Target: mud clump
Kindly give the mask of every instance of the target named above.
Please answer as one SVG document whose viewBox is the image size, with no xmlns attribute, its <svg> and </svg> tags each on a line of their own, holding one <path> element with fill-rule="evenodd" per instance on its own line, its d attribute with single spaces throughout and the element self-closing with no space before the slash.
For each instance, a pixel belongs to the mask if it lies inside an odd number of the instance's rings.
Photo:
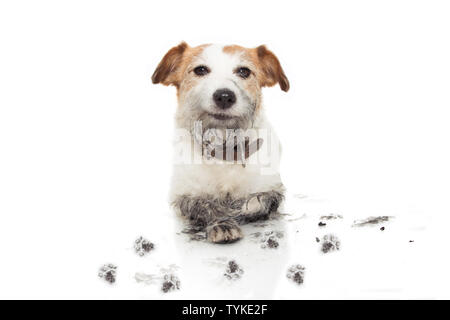
<svg viewBox="0 0 450 320">
<path fill-rule="evenodd" d="M 155 248 L 154 244 L 141 236 L 137 239 L 135 241 L 135 246 L 134 244 L 135 252 L 141 257 L 150 252 Z"/>
<path fill-rule="evenodd" d="M 267 243 L 267 247 L 272 248 L 276 248 L 280 245 L 279 244 L 275 239 L 271 238 L 269 238 L 266 243 Z"/>
<path fill-rule="evenodd" d="M 380 216 L 376 217 L 369 217 L 365 219 L 362 220 L 358 220 L 354 221 L 353 226 L 356 227 L 360 227 L 370 225 L 375 225 L 384 222 L 391 221 L 389 220 L 393 218 L 390 216 Z"/>
<path fill-rule="evenodd" d="M 328 214 L 330 215 L 325 215 L 320 217 L 321 220 L 327 220 L 342 219 L 343 217 L 342 215 Z"/>
<path fill-rule="evenodd" d="M 327 224 L 321 221 L 318 223 L 319 228 L 320 227 L 323 227 L 327 225 Z"/>
<path fill-rule="evenodd" d="M 227 279 L 232 280 L 240 279 L 244 272 L 242 268 L 233 260 L 232 260 L 228 262 L 226 271 L 225 271 L 224 275 Z"/>
<path fill-rule="evenodd" d="M 321 243 L 322 241 L 321 250 L 323 253 L 328 253 L 334 251 L 338 251 L 340 248 L 340 241 L 335 235 L 329 234 L 322 237 Z"/>
<path fill-rule="evenodd" d="M 164 277 L 161 289 L 164 293 L 168 293 L 169 291 L 173 291 L 181 289 L 180 288 L 180 281 L 176 275 L 172 274 L 166 274 Z"/>
<path fill-rule="evenodd" d="M 115 283 L 116 282 L 117 268 L 118 267 L 113 264 L 109 263 L 102 266 L 99 271 L 98 276 L 103 279 L 107 282 L 111 284 Z"/>
<path fill-rule="evenodd" d="M 287 274 L 287 278 L 291 280 L 299 285 L 303 284 L 304 280 L 305 267 L 299 264 L 295 265 L 293 265 L 288 269 Z"/>
</svg>

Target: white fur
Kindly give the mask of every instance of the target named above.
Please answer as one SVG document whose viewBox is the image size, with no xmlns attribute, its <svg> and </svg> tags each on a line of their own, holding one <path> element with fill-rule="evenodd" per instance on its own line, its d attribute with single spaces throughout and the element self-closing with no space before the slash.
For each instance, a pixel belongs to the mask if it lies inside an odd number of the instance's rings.
<svg viewBox="0 0 450 320">
<path fill-rule="evenodd" d="M 240 164 L 232 164 L 227 162 L 212 164 L 205 160 L 200 163 L 193 163 L 175 164 L 173 172 L 170 200 L 174 201 L 178 196 L 184 195 L 201 196 L 208 194 L 219 196 L 229 193 L 235 197 L 245 197 L 251 193 L 269 191 L 273 190 L 282 192 L 283 188 L 278 171 L 278 156 L 270 158 L 271 164 L 262 164 L 252 160 L 256 159 L 260 150 L 248 159 L 249 164 L 244 167 Z M 198 116 L 205 112 L 212 113 L 219 112 L 212 98 L 213 94 L 217 89 L 228 88 L 235 92 L 237 99 L 236 104 L 226 111 L 220 110 L 234 116 L 242 116 L 248 114 L 253 106 L 260 103 L 260 96 L 253 97 L 244 90 L 242 84 L 243 79 L 239 79 L 233 71 L 242 64 L 239 54 L 232 55 L 223 52 L 223 46 L 211 45 L 205 49 L 201 55 L 193 62 L 193 66 L 198 65 L 207 65 L 212 72 L 201 78 L 196 86 L 187 92 L 183 92 L 180 98 L 180 104 L 176 116 L 176 128 L 192 131 L 193 122 L 197 120 Z M 273 143 L 277 146 L 278 141 L 262 110 L 258 110 L 257 114 L 246 122 L 243 129 L 263 129 L 268 130 L 270 137 L 264 141 L 265 147 Z M 193 143 L 192 136 L 184 135 L 177 141 L 175 146 L 176 150 L 191 150 Z M 224 126 L 223 122 L 208 118 L 207 127 Z M 201 152 L 197 148 L 194 152 L 196 158 L 201 158 Z M 271 151 L 279 153 L 278 147 L 276 147 Z M 245 60 L 245 67 L 250 63 Z M 264 170 L 270 167 L 270 171 Z"/>
</svg>

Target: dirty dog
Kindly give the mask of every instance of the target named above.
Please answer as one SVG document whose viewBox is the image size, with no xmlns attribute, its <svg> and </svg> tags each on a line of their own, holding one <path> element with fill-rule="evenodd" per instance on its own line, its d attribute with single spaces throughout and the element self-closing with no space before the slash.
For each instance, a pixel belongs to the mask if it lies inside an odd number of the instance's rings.
<svg viewBox="0 0 450 320">
<path fill-rule="evenodd" d="M 278 84 L 283 91 L 289 91 L 289 82 L 276 56 L 263 45 L 255 48 L 246 48 L 235 45 L 226 46 L 212 45 L 204 45 L 192 47 L 183 42 L 166 53 L 154 72 L 151 80 L 155 84 L 172 85 L 176 87 L 179 107 L 176 112 L 175 164 L 173 173 L 170 199 L 176 211 L 189 222 L 190 229 L 194 232 L 206 232 L 206 238 L 212 243 L 232 243 L 244 237 L 239 225 L 269 218 L 272 214 L 277 213 L 283 199 L 284 188 L 278 172 L 278 165 L 280 149 L 278 141 L 265 116 L 262 105 L 261 88 Z"/>
</svg>

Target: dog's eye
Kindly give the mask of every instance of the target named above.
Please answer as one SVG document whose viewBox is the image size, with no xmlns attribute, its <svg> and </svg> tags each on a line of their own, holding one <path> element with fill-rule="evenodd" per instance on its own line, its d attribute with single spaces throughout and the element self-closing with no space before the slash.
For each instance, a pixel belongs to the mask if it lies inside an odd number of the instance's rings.
<svg viewBox="0 0 450 320">
<path fill-rule="evenodd" d="M 194 69 L 194 73 L 199 76 L 203 76 L 209 73 L 211 71 L 207 68 L 209 67 L 203 66 L 198 66 Z"/>
<path fill-rule="evenodd" d="M 251 70 L 249 68 L 243 67 L 241 67 L 237 69 L 236 72 L 237 75 L 244 79 L 248 78 L 251 74 Z"/>
</svg>

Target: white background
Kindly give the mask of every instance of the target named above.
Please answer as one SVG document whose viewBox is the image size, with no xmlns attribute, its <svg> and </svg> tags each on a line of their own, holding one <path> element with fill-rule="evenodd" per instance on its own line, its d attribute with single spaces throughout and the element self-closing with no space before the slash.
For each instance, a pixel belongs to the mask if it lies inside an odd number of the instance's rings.
<svg viewBox="0 0 450 320">
<path fill-rule="evenodd" d="M 449 167 L 450 107 L 450 4 L 446 1 L 158 1 L 17 1 L 2 1 L 0 5 L 0 298 L 191 298 L 226 297 L 225 292 L 233 292 L 235 298 L 448 298 Z M 280 276 L 276 289 L 258 296 L 250 294 L 251 282 L 217 285 L 220 289 L 193 290 L 188 284 L 195 276 L 183 264 L 173 241 L 176 231 L 170 226 L 172 214 L 166 201 L 171 168 L 171 141 L 176 100 L 175 89 L 151 85 L 150 76 L 166 50 L 183 40 L 192 45 L 207 43 L 234 43 L 249 47 L 265 44 L 278 55 L 292 87 L 287 94 L 276 87 L 264 90 L 266 111 L 283 144 L 282 177 L 288 191 L 287 209 L 293 214 L 308 214 L 310 224 L 301 227 L 305 235 L 316 227 L 316 215 L 335 211 L 346 217 L 340 236 L 348 238 L 341 251 L 324 257 L 308 247 L 316 244 L 292 240 L 281 270 L 291 263 L 311 261 L 304 287 L 296 287 Z M 185 270 L 182 291 L 162 296 L 157 287 L 134 283 L 133 273 L 177 262 L 181 273 Z M 374 228 L 356 232 L 348 227 L 354 218 L 372 215 L 392 215 L 398 217 L 383 234 Z M 132 252 L 133 239 L 142 234 L 157 243 L 156 255 L 141 259 Z M 96 277 L 99 265 L 110 261 L 120 265 L 117 285 L 110 287 Z M 235 247 L 205 246 L 212 258 L 250 249 L 250 242 Z M 369 252 L 360 251 L 350 243 L 368 243 Z M 203 244 L 189 244 L 201 257 Z M 310 256 L 299 260 L 295 253 L 312 251 Z M 294 194 L 306 195 L 306 200 L 290 200 Z M 255 245 L 253 254 L 268 255 Z M 397 284 L 399 273 L 409 275 Z"/>
</svg>

